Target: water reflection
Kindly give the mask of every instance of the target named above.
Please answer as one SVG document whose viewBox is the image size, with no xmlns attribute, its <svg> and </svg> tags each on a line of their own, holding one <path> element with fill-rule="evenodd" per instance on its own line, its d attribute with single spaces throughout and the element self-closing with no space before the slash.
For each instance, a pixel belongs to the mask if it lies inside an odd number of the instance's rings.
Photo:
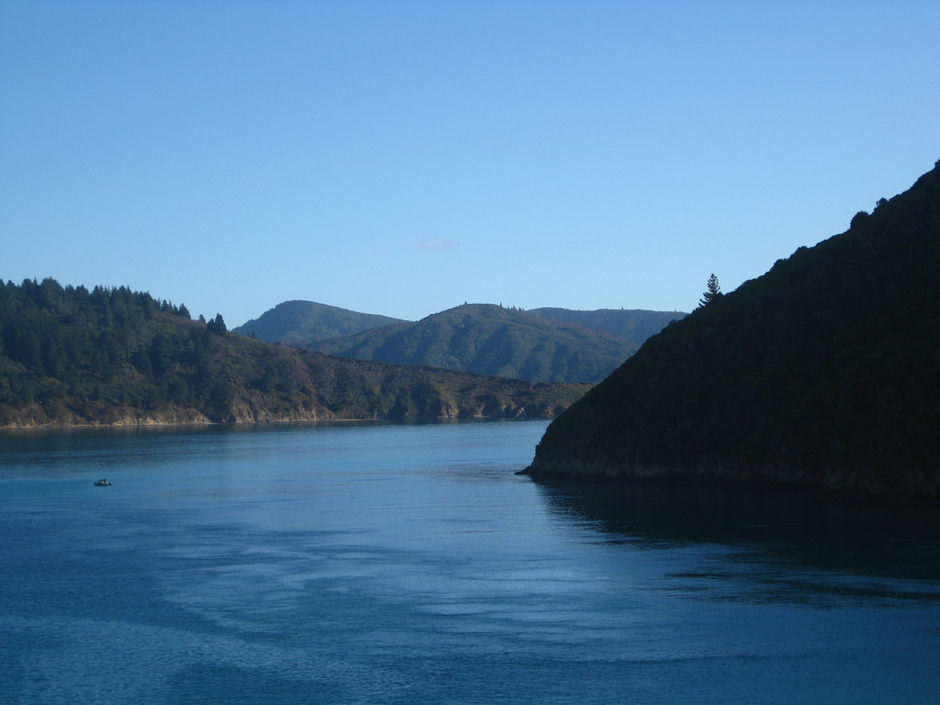
<svg viewBox="0 0 940 705">
<path fill-rule="evenodd" d="M 640 546 L 719 544 L 734 548 L 738 562 L 773 563 L 811 569 L 906 580 L 940 581 L 940 506 L 857 497 L 839 497 L 813 492 L 684 486 L 634 485 L 579 485 L 539 484 L 540 493 L 554 515 L 568 522 L 579 522 L 599 532 L 605 542 L 627 542 Z"/>
</svg>

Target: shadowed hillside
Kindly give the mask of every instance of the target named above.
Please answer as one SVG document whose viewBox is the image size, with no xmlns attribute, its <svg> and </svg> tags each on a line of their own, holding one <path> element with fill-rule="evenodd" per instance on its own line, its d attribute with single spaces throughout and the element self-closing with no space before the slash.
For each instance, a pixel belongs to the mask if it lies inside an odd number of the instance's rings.
<svg viewBox="0 0 940 705">
<path fill-rule="evenodd" d="M 857 213 L 848 231 L 777 262 L 768 273 L 715 300 L 652 338 L 625 364 L 552 423 L 538 447 L 528 472 L 537 477 L 648 479 L 687 478 L 793 484 L 886 493 L 940 495 L 940 235 L 940 165 L 903 194 L 879 203 L 873 214 Z"/>
</svg>

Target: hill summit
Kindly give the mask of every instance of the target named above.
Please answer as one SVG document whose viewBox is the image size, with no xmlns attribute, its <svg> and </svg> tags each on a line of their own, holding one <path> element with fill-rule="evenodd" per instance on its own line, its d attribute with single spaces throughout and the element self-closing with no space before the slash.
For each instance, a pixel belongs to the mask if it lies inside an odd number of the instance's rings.
<svg viewBox="0 0 940 705">
<path fill-rule="evenodd" d="M 528 472 L 534 476 L 590 479 L 736 481 L 798 485 L 888 494 L 940 496 L 940 277 L 940 162 L 907 191 L 852 218 L 850 230 L 777 262 L 769 272 L 712 301 L 653 337 L 633 356 L 551 424 L 540 443 Z"/>
<path fill-rule="evenodd" d="M 399 319 L 379 315 L 362 313 L 310 301 L 290 300 L 279 304 L 259 317 L 233 329 L 237 333 L 254 337 L 267 342 L 279 342 L 288 346 L 308 347 L 322 341 L 356 334 L 369 329 L 403 322 Z"/>
</svg>

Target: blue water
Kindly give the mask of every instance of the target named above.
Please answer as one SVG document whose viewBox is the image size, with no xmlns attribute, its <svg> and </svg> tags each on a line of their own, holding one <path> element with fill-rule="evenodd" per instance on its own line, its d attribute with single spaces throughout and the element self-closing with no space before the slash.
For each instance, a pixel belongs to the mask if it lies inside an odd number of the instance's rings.
<svg viewBox="0 0 940 705">
<path fill-rule="evenodd" d="M 2 434 L 0 438 L 0 703 L 605 703 L 940 703 L 940 532 L 936 509 L 793 494 L 691 489 L 544 486 L 512 473 L 526 465 L 545 426 L 541 421 L 420 425 L 343 425 L 308 427 Z M 110 488 L 92 486 L 100 476 L 114 481 Z"/>
</svg>

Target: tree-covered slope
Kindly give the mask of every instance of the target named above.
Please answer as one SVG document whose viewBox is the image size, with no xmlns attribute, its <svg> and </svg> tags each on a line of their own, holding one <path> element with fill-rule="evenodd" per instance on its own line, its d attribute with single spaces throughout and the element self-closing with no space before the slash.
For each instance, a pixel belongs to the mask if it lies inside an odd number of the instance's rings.
<svg viewBox="0 0 940 705">
<path fill-rule="evenodd" d="M 539 476 L 634 478 L 692 477 L 796 484 L 889 493 L 940 495 L 940 166 L 919 179 L 909 191 L 879 205 L 872 214 L 856 214 L 848 231 L 779 261 L 768 273 L 715 300 L 652 338 L 625 364 L 552 423 L 538 447 L 529 473 Z"/>
<path fill-rule="evenodd" d="M 650 337 L 660 331 L 671 322 L 685 317 L 687 313 L 643 310 L 639 309 L 629 310 L 619 309 L 575 310 L 560 308 L 527 309 L 527 313 L 539 316 L 558 323 L 576 324 L 592 330 L 602 331 L 627 341 L 639 347 Z"/>
<path fill-rule="evenodd" d="M 101 424 L 259 422 L 287 420 L 392 418 L 551 417 L 584 392 L 584 386 L 539 384 L 428 368 L 412 368 L 333 358 L 228 333 L 220 316 L 208 323 L 191 320 L 187 311 L 123 287 L 116 289 L 62 287 L 50 278 L 42 282 L 0 283 L 0 426 L 34 426 L 48 424 Z"/>
<path fill-rule="evenodd" d="M 432 315 L 412 324 L 398 324 L 370 330 L 348 338 L 329 341 L 316 347 L 320 351 L 340 356 L 409 365 L 428 365 L 489 375 L 553 382 L 595 382 L 606 376 L 635 350 L 636 346 L 603 332 L 593 331 L 578 325 L 557 323 L 524 311 L 485 304 L 468 304 Z"/>
<path fill-rule="evenodd" d="M 369 329 L 401 322 L 397 319 L 379 315 L 366 314 L 314 302 L 295 300 L 281 303 L 259 316 L 232 330 L 237 333 L 254 337 L 269 342 L 277 342 L 293 346 L 311 346 L 321 341 L 353 335 Z"/>
</svg>

